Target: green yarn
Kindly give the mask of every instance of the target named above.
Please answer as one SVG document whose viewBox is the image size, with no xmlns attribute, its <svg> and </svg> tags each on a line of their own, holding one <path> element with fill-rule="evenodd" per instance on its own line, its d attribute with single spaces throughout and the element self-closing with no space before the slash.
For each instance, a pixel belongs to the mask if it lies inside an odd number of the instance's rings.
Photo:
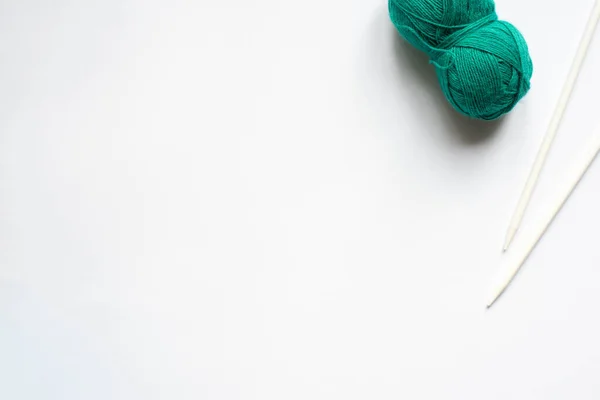
<svg viewBox="0 0 600 400">
<path fill-rule="evenodd" d="M 529 89 L 533 68 L 526 43 L 520 32 L 510 23 L 498 20 L 493 0 L 389 0 L 389 12 L 391 20 L 401 35 L 415 47 L 426 53 L 435 67 L 442 91 L 454 108 L 465 115 L 478 119 L 493 120 L 510 111 Z"/>
</svg>

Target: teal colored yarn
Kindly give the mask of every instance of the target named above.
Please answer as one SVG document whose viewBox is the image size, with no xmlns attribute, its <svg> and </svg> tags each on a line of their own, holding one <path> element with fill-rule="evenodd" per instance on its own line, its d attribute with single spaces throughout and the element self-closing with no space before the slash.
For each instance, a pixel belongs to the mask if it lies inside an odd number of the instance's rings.
<svg viewBox="0 0 600 400">
<path fill-rule="evenodd" d="M 470 117 L 486 120 L 494 120 L 513 109 L 519 100 L 528 92 L 533 69 L 526 42 L 520 32 L 510 23 L 498 20 L 493 0 L 389 0 L 389 12 L 391 20 L 401 35 L 415 47 L 426 53 L 434 65 L 441 88 L 445 96 L 455 109 Z"/>
</svg>

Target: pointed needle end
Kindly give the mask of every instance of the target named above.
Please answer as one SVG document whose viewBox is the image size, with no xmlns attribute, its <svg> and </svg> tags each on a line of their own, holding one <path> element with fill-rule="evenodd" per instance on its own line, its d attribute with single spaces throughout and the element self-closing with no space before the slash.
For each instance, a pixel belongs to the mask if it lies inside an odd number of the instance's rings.
<svg viewBox="0 0 600 400">
<path fill-rule="evenodd" d="M 513 226 L 510 226 L 507 232 L 507 233 L 503 247 L 503 252 L 506 252 L 510 246 L 515 235 L 518 229 Z"/>
</svg>

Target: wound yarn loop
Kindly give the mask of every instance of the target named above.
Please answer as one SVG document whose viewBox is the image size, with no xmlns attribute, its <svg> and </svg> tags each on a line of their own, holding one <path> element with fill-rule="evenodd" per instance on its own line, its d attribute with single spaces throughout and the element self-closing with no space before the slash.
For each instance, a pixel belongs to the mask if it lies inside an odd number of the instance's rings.
<svg viewBox="0 0 600 400">
<path fill-rule="evenodd" d="M 512 24 L 498 19 L 493 0 L 389 0 L 389 10 L 390 18 L 400 34 L 416 48 L 426 53 L 435 67 L 440 86 L 446 98 L 456 110 L 470 117 L 485 120 L 494 120 L 510 111 L 529 90 L 533 68 L 526 41 L 518 30 Z"/>
</svg>

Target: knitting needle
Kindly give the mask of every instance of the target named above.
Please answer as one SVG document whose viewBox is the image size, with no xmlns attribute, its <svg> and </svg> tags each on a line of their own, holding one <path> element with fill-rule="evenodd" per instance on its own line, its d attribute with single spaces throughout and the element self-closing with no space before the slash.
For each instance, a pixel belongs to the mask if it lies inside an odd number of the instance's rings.
<svg viewBox="0 0 600 400">
<path fill-rule="evenodd" d="M 583 163 L 579 165 L 577 170 L 560 200 L 553 209 L 551 214 L 528 247 L 524 255 L 520 258 L 519 262 L 515 264 L 507 271 L 506 275 L 499 285 L 495 287 L 487 304 L 488 309 L 505 290 L 511 282 L 537 245 L 575 189 L 597 156 L 600 152 L 600 130 L 595 138 Z"/>
<path fill-rule="evenodd" d="M 555 137 L 575 84 L 595 31 L 598 22 L 600 18 L 600 0 L 597 0 L 589 20 L 569 73 L 564 85 L 546 134 L 541 145 L 527 181 L 524 188 L 508 228 L 503 248 L 504 252 L 508 249 L 520 225 L 541 171 Z"/>
</svg>

